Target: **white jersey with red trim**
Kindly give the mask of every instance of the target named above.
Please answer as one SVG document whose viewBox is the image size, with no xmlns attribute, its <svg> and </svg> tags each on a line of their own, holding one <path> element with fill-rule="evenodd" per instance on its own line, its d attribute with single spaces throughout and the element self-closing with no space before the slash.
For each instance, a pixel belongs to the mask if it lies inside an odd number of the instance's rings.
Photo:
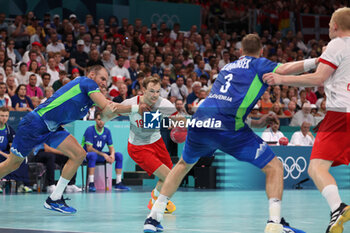
<svg viewBox="0 0 350 233">
<path fill-rule="evenodd" d="M 326 50 L 320 57 L 319 61 L 330 66 L 335 69 L 334 73 L 324 82 L 324 86 L 327 99 L 326 104 L 327 110 L 330 110 L 338 112 L 350 112 L 350 37 L 334 38 L 327 46 Z"/>
<path fill-rule="evenodd" d="M 160 129 L 143 129 L 143 117 L 138 113 L 132 113 L 129 115 L 130 125 L 129 142 L 134 145 L 146 145 L 151 144 L 157 141 L 161 138 Z M 177 113 L 175 106 L 168 100 L 164 98 L 160 97 L 159 98 L 152 108 L 152 112 L 157 110 L 165 116 L 176 115 Z M 132 98 L 124 100 L 122 103 L 124 105 L 135 105 L 139 104 L 140 96 L 137 96 Z"/>
</svg>

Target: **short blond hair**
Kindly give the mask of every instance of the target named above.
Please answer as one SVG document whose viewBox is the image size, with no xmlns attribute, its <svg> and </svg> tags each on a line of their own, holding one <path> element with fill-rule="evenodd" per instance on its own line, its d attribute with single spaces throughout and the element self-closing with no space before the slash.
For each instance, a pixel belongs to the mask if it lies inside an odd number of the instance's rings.
<svg viewBox="0 0 350 233">
<path fill-rule="evenodd" d="M 259 36 L 255 34 L 247 34 L 243 39 L 241 43 L 242 43 L 242 48 L 244 55 L 254 55 L 259 53 L 262 48 L 262 44 Z"/>
<path fill-rule="evenodd" d="M 142 81 L 144 82 L 142 83 L 144 88 L 147 89 L 148 84 L 151 83 L 155 84 L 155 85 L 159 83 L 160 85 L 161 81 L 159 77 L 157 77 L 150 76 L 146 78 Z"/>
<path fill-rule="evenodd" d="M 350 8 L 346 7 L 344 7 L 336 10 L 332 15 L 331 21 L 335 22 L 339 28 L 340 30 L 345 31 L 350 31 Z"/>
</svg>

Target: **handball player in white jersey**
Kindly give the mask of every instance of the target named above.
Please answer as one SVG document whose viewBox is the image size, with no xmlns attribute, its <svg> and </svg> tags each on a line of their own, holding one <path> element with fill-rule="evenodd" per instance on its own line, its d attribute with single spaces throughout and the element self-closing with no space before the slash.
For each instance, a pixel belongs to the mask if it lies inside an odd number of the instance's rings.
<svg viewBox="0 0 350 233">
<path fill-rule="evenodd" d="M 143 117 L 137 113 L 129 114 L 130 124 L 130 132 L 128 142 L 128 152 L 131 158 L 143 169 L 150 175 L 154 174 L 159 180 L 155 188 L 151 194 L 151 200 L 149 201 L 148 208 L 151 209 L 159 194 L 159 192 L 166 177 L 169 173 L 173 165 L 169 154 L 160 133 L 160 129 L 143 129 Z M 142 82 L 145 89 L 143 96 L 136 96 L 122 102 L 122 104 L 129 105 L 146 104 L 151 106 L 151 111 L 159 113 L 163 116 L 169 116 L 175 120 L 175 117 L 178 113 L 174 105 L 168 100 L 159 96 L 161 87 L 159 78 L 155 77 L 148 77 Z M 167 205 L 166 212 L 171 213 L 177 208 L 175 206 L 170 200 Z"/>
<path fill-rule="evenodd" d="M 323 53 L 319 59 L 319 65 L 314 73 L 297 76 L 283 76 L 271 73 L 264 75 L 263 80 L 271 85 L 314 86 L 324 86 L 327 99 L 326 103 L 327 113 L 318 130 L 310 159 L 309 169 L 308 171 L 310 176 L 319 190 L 327 201 L 331 210 L 331 219 L 328 227 L 325 233 L 339 233 L 343 232 L 343 224 L 350 219 L 350 207 L 342 202 L 335 179 L 329 172 L 330 167 L 344 164 L 348 165 L 350 161 L 350 57 L 350 8 L 344 7 L 335 11 L 332 16 L 329 25 L 329 35 L 331 40 Z"/>
</svg>

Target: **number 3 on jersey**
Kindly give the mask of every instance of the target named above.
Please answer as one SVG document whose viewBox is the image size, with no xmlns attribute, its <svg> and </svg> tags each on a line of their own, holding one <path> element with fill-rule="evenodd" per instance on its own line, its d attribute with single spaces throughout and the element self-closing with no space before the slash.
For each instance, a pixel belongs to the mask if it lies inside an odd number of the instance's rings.
<svg viewBox="0 0 350 233">
<path fill-rule="evenodd" d="M 222 85 L 221 89 L 220 87 L 220 92 L 225 93 L 226 93 L 231 85 L 230 81 L 232 80 L 233 76 L 233 74 L 229 74 L 224 77 L 224 78 L 226 81 L 224 85 Z"/>
</svg>

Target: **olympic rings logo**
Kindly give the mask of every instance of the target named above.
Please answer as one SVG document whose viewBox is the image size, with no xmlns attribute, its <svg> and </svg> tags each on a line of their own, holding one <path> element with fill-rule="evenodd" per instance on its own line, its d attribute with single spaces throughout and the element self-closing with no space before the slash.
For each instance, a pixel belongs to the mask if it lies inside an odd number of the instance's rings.
<svg viewBox="0 0 350 233">
<path fill-rule="evenodd" d="M 284 175 L 284 179 L 286 179 L 290 176 L 291 178 L 295 180 L 299 178 L 304 171 L 306 170 L 307 166 L 307 162 L 304 157 L 299 157 L 295 160 L 294 158 L 289 156 L 284 161 L 282 157 L 277 157 L 282 163 L 285 171 L 288 174 Z M 297 170 L 296 171 L 296 172 L 293 171 Z"/>
<path fill-rule="evenodd" d="M 155 23 L 158 27 L 162 22 L 165 22 L 168 27 L 172 28 L 175 23 L 180 23 L 180 20 L 178 16 L 177 15 L 173 15 L 170 17 L 169 15 L 165 14 L 164 13 L 161 17 L 158 13 L 156 13 L 151 16 L 151 23 Z"/>
</svg>

